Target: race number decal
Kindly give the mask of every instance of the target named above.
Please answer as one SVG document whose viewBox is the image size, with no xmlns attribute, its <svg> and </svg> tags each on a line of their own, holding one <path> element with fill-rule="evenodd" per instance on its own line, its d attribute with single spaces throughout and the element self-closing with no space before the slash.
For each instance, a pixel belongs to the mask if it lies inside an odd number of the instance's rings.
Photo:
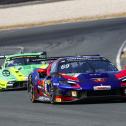
<svg viewBox="0 0 126 126">
<path fill-rule="evenodd" d="M 65 64 L 61 66 L 61 69 L 65 69 L 69 68 L 70 65 L 69 64 Z"/>
</svg>

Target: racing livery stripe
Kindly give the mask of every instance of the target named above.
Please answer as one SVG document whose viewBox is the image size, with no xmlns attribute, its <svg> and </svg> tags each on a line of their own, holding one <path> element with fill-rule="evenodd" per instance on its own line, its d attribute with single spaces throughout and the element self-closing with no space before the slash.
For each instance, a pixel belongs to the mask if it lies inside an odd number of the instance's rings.
<svg viewBox="0 0 126 126">
<path fill-rule="evenodd" d="M 7 86 L 7 81 L 3 80 L 0 80 L 0 89 L 8 87 Z"/>
<path fill-rule="evenodd" d="M 42 68 L 44 69 L 48 67 L 48 64 L 43 64 L 39 67 Z"/>
<path fill-rule="evenodd" d="M 15 68 L 12 67 L 8 70 L 10 70 L 11 74 L 15 76 L 15 77 L 18 81 L 22 81 L 26 80 L 26 78 L 20 71 Z"/>
</svg>

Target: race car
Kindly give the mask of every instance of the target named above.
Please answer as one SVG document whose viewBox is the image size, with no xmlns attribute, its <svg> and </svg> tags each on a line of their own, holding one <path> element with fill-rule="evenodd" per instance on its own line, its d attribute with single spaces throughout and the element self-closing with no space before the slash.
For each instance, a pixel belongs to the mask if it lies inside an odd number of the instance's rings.
<svg viewBox="0 0 126 126">
<path fill-rule="evenodd" d="M 12 55 L 0 56 L 0 59 L 4 59 L 4 61 L 1 67 L 0 68 L 0 89 L 5 90 L 11 89 L 15 89 L 26 88 L 27 86 L 28 75 L 36 68 L 45 68 L 49 65 L 42 62 L 41 63 L 41 59 L 46 59 L 47 55 L 46 52 L 42 51 L 44 52 L 30 53 L 21 53 Z"/>
<path fill-rule="evenodd" d="M 60 58 L 56 60 L 47 67 L 47 69 L 41 69 L 43 68 L 36 69 L 29 75 L 28 84 L 28 91 L 30 95 L 30 98 L 33 103 L 39 100 L 40 101 L 47 101 L 53 103 L 69 102 L 80 101 L 80 100 L 84 101 L 85 99 L 92 98 L 126 98 L 126 70 L 118 71 L 118 69 L 107 59 L 106 58 L 99 55 L 86 55 L 82 56 L 76 56 Z"/>
</svg>

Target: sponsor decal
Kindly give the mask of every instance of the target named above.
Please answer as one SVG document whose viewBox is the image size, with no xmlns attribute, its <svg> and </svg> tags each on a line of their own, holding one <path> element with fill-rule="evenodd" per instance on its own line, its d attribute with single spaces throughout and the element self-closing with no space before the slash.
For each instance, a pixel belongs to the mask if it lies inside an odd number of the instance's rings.
<svg viewBox="0 0 126 126">
<path fill-rule="evenodd" d="M 55 102 L 62 102 L 62 101 L 61 97 L 59 97 L 57 96 L 55 100 L 57 101 Z"/>
<path fill-rule="evenodd" d="M 77 96 L 77 92 L 76 91 L 72 91 L 72 96 L 75 97 Z"/>
<path fill-rule="evenodd" d="M 97 83 L 101 82 L 99 83 L 104 82 L 107 80 L 104 78 L 92 78 L 93 81 Z"/>
<path fill-rule="evenodd" d="M 53 83 L 53 85 L 59 85 L 59 83 Z"/>
<path fill-rule="evenodd" d="M 70 65 L 68 64 L 63 64 L 62 66 L 61 64 L 61 69 L 66 69 L 70 67 Z"/>
<path fill-rule="evenodd" d="M 111 90 L 111 86 L 109 85 L 105 86 L 105 84 L 103 87 L 102 83 L 100 86 L 94 86 L 93 89 L 96 90 Z"/>
<path fill-rule="evenodd" d="M 7 86 L 7 81 L 1 80 L 0 83 L 0 88 L 6 88 Z"/>
<path fill-rule="evenodd" d="M 7 84 L 7 86 L 13 86 L 13 84 Z"/>
<path fill-rule="evenodd" d="M 50 98 L 41 96 L 38 98 L 38 100 L 43 101 L 50 101 Z"/>
<path fill-rule="evenodd" d="M 9 70 L 14 77 L 15 75 L 15 78 L 19 81 L 25 80 L 26 78 L 20 71 L 15 68 L 11 67 Z"/>
<path fill-rule="evenodd" d="M 10 76 L 10 72 L 7 70 L 3 70 L 2 72 L 3 76 L 7 76 L 6 77 Z"/>
</svg>

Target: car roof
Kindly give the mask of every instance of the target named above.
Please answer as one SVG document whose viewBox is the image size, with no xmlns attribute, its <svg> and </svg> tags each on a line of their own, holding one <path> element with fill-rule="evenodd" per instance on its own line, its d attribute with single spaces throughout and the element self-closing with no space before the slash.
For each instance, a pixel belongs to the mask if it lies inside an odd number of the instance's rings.
<svg viewBox="0 0 126 126">
<path fill-rule="evenodd" d="M 82 55 L 78 56 L 69 56 L 63 57 L 58 59 L 59 62 L 64 60 L 71 61 L 77 61 L 80 60 L 78 61 L 85 60 L 104 60 L 109 61 L 109 60 L 102 56 L 98 55 Z"/>
</svg>

